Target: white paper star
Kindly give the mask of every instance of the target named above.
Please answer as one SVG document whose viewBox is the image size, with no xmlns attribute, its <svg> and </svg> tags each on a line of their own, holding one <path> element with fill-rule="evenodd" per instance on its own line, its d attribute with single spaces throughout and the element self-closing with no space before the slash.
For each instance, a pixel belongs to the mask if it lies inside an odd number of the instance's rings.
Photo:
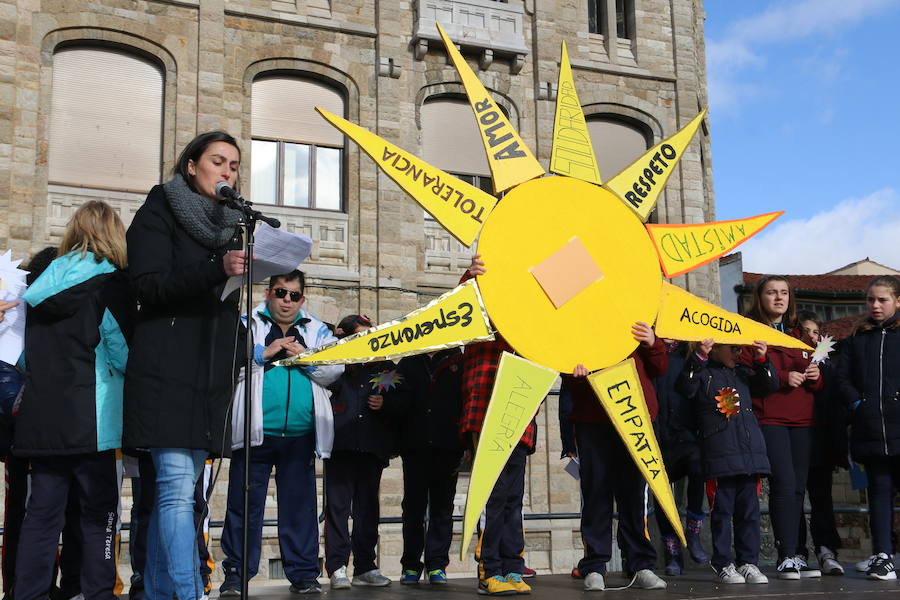
<svg viewBox="0 0 900 600">
<path fill-rule="evenodd" d="M 825 360 L 833 350 L 835 345 L 835 342 L 832 336 L 824 335 L 816 347 L 812 357 L 812 364 L 818 364 Z"/>
</svg>

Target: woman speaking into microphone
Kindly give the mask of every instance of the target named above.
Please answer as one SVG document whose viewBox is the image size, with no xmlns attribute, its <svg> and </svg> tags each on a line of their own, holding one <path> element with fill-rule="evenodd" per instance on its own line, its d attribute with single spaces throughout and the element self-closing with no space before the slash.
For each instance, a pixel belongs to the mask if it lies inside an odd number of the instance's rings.
<svg viewBox="0 0 900 600">
<path fill-rule="evenodd" d="M 220 181 L 236 188 L 241 155 L 235 139 L 223 131 L 214 131 L 197 136 L 181 151 L 171 180 L 152 189 L 127 231 L 130 277 L 140 306 L 126 373 L 124 447 L 149 450 L 156 472 L 156 500 L 149 527 L 144 581 L 147 597 L 186 600 L 203 597 L 203 585 L 199 576 L 193 512 L 195 485 L 208 455 L 221 455 L 230 445 L 224 438 L 230 430 L 228 411 L 235 371 L 234 349 L 238 319 L 238 293 L 219 300 L 228 277 L 244 273 L 240 213 L 221 204 L 215 192 Z"/>
</svg>

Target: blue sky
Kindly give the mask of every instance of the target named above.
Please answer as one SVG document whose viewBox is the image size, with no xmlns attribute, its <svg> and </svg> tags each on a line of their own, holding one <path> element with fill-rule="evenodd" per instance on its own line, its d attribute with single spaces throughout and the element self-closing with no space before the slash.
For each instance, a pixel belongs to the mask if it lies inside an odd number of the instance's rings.
<svg viewBox="0 0 900 600">
<path fill-rule="evenodd" d="M 900 270 L 900 28 L 900 0 L 704 0 L 714 180 L 718 220 L 738 218 L 778 210 L 788 211 L 776 223 L 741 247 L 747 272 L 823 273 L 866 256 Z"/>
</svg>

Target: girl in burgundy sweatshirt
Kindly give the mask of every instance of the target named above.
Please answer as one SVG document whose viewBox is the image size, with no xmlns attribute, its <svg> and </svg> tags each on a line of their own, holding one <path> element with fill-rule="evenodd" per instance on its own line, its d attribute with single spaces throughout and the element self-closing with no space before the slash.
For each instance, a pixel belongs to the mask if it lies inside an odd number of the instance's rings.
<svg viewBox="0 0 900 600">
<path fill-rule="evenodd" d="M 769 346 L 767 356 L 778 374 L 780 389 L 764 398 L 752 398 L 753 408 L 765 439 L 771 468 L 769 506 L 778 557 L 778 575 L 780 579 L 796 580 L 809 577 L 821 577 L 821 572 L 808 566 L 798 539 L 812 446 L 811 427 L 814 421 L 814 393 L 823 387 L 818 366 L 811 364 L 811 355 L 807 351 Z M 797 317 L 794 295 L 786 278 L 779 276 L 766 276 L 757 283 L 748 317 L 798 338 Z M 753 367 L 752 349 L 744 348 L 740 361 Z"/>
</svg>

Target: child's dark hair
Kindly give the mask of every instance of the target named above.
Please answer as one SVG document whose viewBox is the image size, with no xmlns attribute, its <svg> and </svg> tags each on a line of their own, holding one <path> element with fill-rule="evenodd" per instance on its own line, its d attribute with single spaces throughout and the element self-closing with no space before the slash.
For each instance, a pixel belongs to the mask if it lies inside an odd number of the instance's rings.
<svg viewBox="0 0 900 600">
<path fill-rule="evenodd" d="M 759 280 L 754 288 L 751 306 L 746 313 L 745 316 L 756 321 L 768 325 L 772 325 L 768 315 L 764 314 L 761 303 L 761 297 L 766 285 L 770 282 L 775 281 L 782 281 L 787 284 L 789 292 L 788 308 L 783 318 L 783 324 L 786 330 L 793 329 L 797 324 L 797 313 L 794 290 L 785 276 L 778 275 L 766 275 Z"/>
<path fill-rule="evenodd" d="M 362 325 L 366 327 L 372 327 L 372 322 L 367 316 L 359 314 L 345 316 L 338 324 L 335 330 L 335 334 L 340 340 L 355 333 L 357 326 Z"/>
<path fill-rule="evenodd" d="M 801 324 L 805 321 L 812 321 L 821 329 L 823 325 L 823 322 L 815 312 L 808 310 L 802 310 L 797 312 L 797 324 Z"/>
<path fill-rule="evenodd" d="M 300 284 L 300 290 L 301 296 L 305 294 L 305 274 L 301 271 L 296 269 L 288 273 L 277 275 L 270 277 L 268 285 L 268 288 L 271 289 L 275 286 L 277 281 L 281 280 L 286 283 L 299 280 Z"/>
<path fill-rule="evenodd" d="M 900 298 L 900 277 L 892 275 L 881 275 L 872 279 L 867 285 L 866 289 L 867 293 L 872 287 L 886 287 L 890 289 L 892 294 L 895 298 Z"/>
</svg>

